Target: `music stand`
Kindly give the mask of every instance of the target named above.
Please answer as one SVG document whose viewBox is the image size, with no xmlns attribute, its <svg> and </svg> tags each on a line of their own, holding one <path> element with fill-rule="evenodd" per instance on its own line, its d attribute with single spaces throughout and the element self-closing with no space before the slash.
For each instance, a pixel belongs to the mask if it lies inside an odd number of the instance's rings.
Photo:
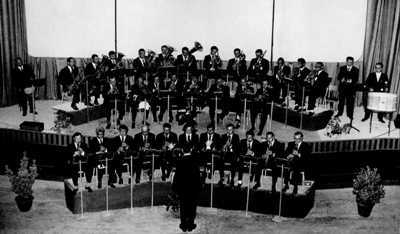
<svg viewBox="0 0 400 234">
<path fill-rule="evenodd" d="M 40 79 L 36 79 L 32 80 L 32 85 L 34 88 L 34 89 L 31 95 L 32 101 L 32 105 L 33 109 L 32 114 L 32 118 L 33 122 L 36 122 L 36 117 L 35 119 L 36 112 L 35 95 L 35 93 L 36 89 L 46 84 L 46 79 L 44 78 Z"/>
<path fill-rule="evenodd" d="M 247 195 L 246 198 L 246 216 L 248 216 L 249 203 L 250 197 L 250 187 L 251 181 L 252 165 L 258 164 L 252 161 L 256 160 L 258 159 L 254 157 L 256 156 L 244 155 L 240 156 L 243 158 L 244 162 L 245 163 L 249 164 L 249 169 L 248 174 L 249 172 L 248 179 Z"/>
<path fill-rule="evenodd" d="M 282 205 L 283 189 L 283 180 L 284 166 L 286 166 L 287 165 L 289 161 L 285 158 L 275 158 L 277 166 L 278 165 L 280 164 L 281 170 L 281 180 L 279 204 L 279 207 L 278 216 L 274 216 L 272 220 L 274 222 L 281 222 L 286 220 L 286 218 L 281 216 Z"/>
<path fill-rule="evenodd" d="M 165 99 L 165 95 L 167 99 L 167 106 L 168 118 L 168 122 L 170 118 L 171 118 L 170 113 L 171 95 L 173 92 L 169 90 L 161 90 L 159 91 L 160 93 L 160 99 Z"/>
<path fill-rule="evenodd" d="M 153 208 L 154 204 L 154 178 L 155 162 L 155 158 L 161 156 L 158 154 L 156 157 L 156 153 L 158 153 L 160 152 L 160 150 L 154 149 L 149 149 L 144 152 L 145 155 L 144 156 L 148 158 L 150 154 L 151 160 L 151 173 L 152 177 L 151 184 L 151 208 Z"/>
</svg>

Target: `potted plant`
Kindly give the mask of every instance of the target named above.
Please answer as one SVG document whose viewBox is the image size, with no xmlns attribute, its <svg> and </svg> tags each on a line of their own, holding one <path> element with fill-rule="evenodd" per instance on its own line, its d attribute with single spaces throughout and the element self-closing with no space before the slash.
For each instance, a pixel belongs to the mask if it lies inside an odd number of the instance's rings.
<svg viewBox="0 0 400 234">
<path fill-rule="evenodd" d="M 17 194 L 15 200 L 20 211 L 25 212 L 30 210 L 34 198 L 32 194 L 33 194 L 32 187 L 35 181 L 35 178 L 38 176 L 36 162 L 33 158 L 30 165 L 29 159 L 25 150 L 22 157 L 20 161 L 20 166 L 16 175 L 6 164 L 5 168 L 11 184 L 11 190 Z"/>
<path fill-rule="evenodd" d="M 356 199 L 358 210 L 359 215 L 363 217 L 369 217 L 373 208 L 375 204 L 380 202 L 380 199 L 384 197 L 385 193 L 383 187 L 381 178 L 379 173 L 378 173 L 376 168 L 372 169 L 368 166 L 361 169 L 353 181 L 353 192 L 356 196 Z"/>
</svg>

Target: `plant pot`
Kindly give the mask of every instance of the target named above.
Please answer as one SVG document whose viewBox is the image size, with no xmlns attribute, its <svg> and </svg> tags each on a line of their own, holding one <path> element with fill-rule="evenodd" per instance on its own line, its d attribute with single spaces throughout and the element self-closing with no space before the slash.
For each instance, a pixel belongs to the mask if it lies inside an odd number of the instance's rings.
<svg viewBox="0 0 400 234">
<path fill-rule="evenodd" d="M 371 205 L 372 204 L 367 204 L 357 203 L 358 212 L 360 216 L 365 217 L 369 217 L 374 206 L 373 204 Z"/>
<path fill-rule="evenodd" d="M 34 197 L 32 196 L 26 197 L 18 196 L 14 198 L 20 211 L 22 212 L 26 212 L 30 210 L 31 209 Z"/>
</svg>

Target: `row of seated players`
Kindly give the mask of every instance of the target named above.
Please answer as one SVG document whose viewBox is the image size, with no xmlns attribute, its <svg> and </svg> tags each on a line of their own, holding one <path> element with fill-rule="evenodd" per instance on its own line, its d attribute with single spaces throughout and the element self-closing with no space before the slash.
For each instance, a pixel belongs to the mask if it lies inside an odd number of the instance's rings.
<svg viewBox="0 0 400 234">
<path fill-rule="evenodd" d="M 253 131 L 246 132 L 246 138 L 241 140 L 231 124 L 227 125 L 225 134 L 220 135 L 215 132 L 214 125 L 207 126 L 207 131 L 198 136 L 193 125 L 188 124 L 183 127 L 183 132 L 179 137 L 172 131 L 170 123 L 164 123 L 163 131 L 156 136 L 149 131 L 148 125 L 142 126 L 141 131 L 133 137 L 127 134 L 129 129 L 124 125 L 119 126 L 119 135 L 112 139 L 104 137 L 104 129 L 100 127 L 96 129 L 96 138 L 91 139 L 87 147 L 82 140 L 82 135 L 78 132 L 73 135 L 73 143 L 69 145 L 69 151 L 71 156 L 68 161 L 75 189 L 77 190 L 79 174 L 79 160 L 84 161 L 82 168 L 86 176 L 86 190 L 92 191 L 90 186 L 94 167 L 98 169 L 98 188 L 102 188 L 102 178 L 105 172 L 104 161 L 94 156 L 103 153 L 110 155 L 108 163 L 109 186 L 114 188 L 116 183 L 123 184 L 122 174 L 123 170 L 123 164 L 127 163 L 130 168 L 130 156 L 133 160 L 132 166 L 129 171 L 135 174 L 135 182 L 140 183 L 141 172 L 145 161 L 152 161 L 147 150 L 152 149 L 159 149 L 159 163 L 162 173 L 162 182 L 168 178 L 176 162 L 179 158 L 179 152 L 194 154 L 198 159 L 199 166 L 201 170 L 202 181 L 205 182 L 206 176 L 206 168 L 210 167 L 211 158 L 214 154 L 214 169 L 219 171 L 220 175 L 219 185 L 224 186 L 224 171 L 227 170 L 231 172 L 230 186 L 235 186 L 235 176 L 238 172 L 237 187 L 242 185 L 243 172 L 248 171 L 244 166 L 247 160 L 252 160 L 254 164 L 250 179 L 255 182 L 253 189 L 260 187 L 261 171 L 266 168 L 272 169 L 272 191 L 275 192 L 277 179 L 280 175 L 280 170 L 276 158 L 287 159 L 286 165 L 289 169 L 284 177 L 285 186 L 283 190 L 287 190 L 289 186 L 289 174 L 292 173 L 291 182 L 294 186 L 293 193 L 297 193 L 298 185 L 301 181 L 300 172 L 305 169 L 306 161 L 310 154 L 310 146 L 303 139 L 303 134 L 299 132 L 294 133 L 294 141 L 289 142 L 286 150 L 284 143 L 278 141 L 272 132 L 266 133 L 266 142 L 261 142 L 255 139 Z M 149 179 L 152 180 L 152 171 L 148 170 Z"/>
</svg>

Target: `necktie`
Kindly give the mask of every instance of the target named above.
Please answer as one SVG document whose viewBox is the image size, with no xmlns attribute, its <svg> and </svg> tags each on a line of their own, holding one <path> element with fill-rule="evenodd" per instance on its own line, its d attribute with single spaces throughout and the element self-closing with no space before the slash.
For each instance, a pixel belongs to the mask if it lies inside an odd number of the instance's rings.
<svg viewBox="0 0 400 234">
<path fill-rule="evenodd" d="M 208 136 L 208 140 L 211 141 L 212 136 L 209 134 Z"/>
<path fill-rule="evenodd" d="M 123 135 L 122 139 L 122 143 L 126 142 L 125 141 L 125 137 Z"/>
</svg>

